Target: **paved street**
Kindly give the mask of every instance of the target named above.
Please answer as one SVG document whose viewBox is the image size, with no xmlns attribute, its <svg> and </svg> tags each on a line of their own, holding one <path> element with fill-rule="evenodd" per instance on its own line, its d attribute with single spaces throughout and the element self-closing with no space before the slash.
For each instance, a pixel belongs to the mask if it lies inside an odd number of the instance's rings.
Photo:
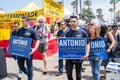
<svg viewBox="0 0 120 80">
<path fill-rule="evenodd" d="M 33 74 L 33 80 L 67 80 L 66 74 L 64 70 L 64 72 L 63 75 L 59 76 L 55 76 L 55 73 L 56 75 L 58 68 L 57 70 L 58 67 L 57 54 L 54 55 L 48 59 L 48 71 L 47 75 L 42 75 L 42 70 L 43 64 L 42 60 L 34 60 L 34 74 L 33 72 L 34 76 Z M 11 58 L 6 58 L 7 66 L 8 76 L 4 79 L 1 80 L 17 80 L 16 74 L 18 70 L 18 68 L 16 62 L 17 61 L 15 61 Z M 90 62 L 84 62 L 84 67 L 86 68 L 85 72 L 82 72 L 82 80 L 94 80 L 92 78 L 91 69 L 89 63 Z M 22 79 L 23 80 L 27 80 L 27 76 L 23 74 Z M 103 76 L 103 70 L 101 70 L 101 76 Z M 74 79 L 75 80 L 75 73 L 73 73 Z M 103 67 L 100 68 L 103 69 Z M 74 70 L 73 72 L 75 72 Z"/>
</svg>

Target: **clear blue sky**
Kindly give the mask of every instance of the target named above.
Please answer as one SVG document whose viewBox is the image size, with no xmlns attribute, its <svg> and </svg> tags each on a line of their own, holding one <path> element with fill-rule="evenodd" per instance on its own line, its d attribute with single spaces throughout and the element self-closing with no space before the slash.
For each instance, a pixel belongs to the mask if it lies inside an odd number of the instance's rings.
<svg viewBox="0 0 120 80">
<path fill-rule="evenodd" d="M 2 9 L 6 12 L 10 12 L 15 11 L 22 8 L 28 4 L 32 1 L 33 1 L 38 5 L 41 7 L 42 7 L 42 0 L 1 0 L 0 3 L 0 8 L 4 8 Z M 66 5 L 65 6 L 70 9 L 72 8 L 70 5 L 73 0 L 64 0 L 64 1 Z M 60 0 L 54 0 L 57 1 L 62 1 Z"/>
<path fill-rule="evenodd" d="M 42 7 L 42 0 L 1 0 L 0 3 L 0 8 L 4 8 L 2 9 L 6 12 L 12 12 L 22 8 L 28 4 L 32 1 L 33 1 L 38 5 L 41 7 Z M 109 4 L 110 0 L 90 0 L 92 1 L 92 5 L 93 11 L 96 15 L 96 9 L 98 8 L 102 8 L 103 10 L 103 12 L 105 20 L 111 21 L 110 20 L 110 15 L 109 11 L 108 11 L 110 7 L 111 7 L 113 6 Z M 71 11 L 73 10 L 71 6 L 71 2 L 74 0 L 64 0 L 64 4 L 65 8 L 66 8 Z M 115 10 L 120 10 L 120 2 L 118 3 L 117 3 L 116 7 L 117 9 Z M 54 0 L 57 1 L 63 1 L 61 0 Z M 84 1 L 86 0 L 82 0 L 82 2 Z"/>
</svg>

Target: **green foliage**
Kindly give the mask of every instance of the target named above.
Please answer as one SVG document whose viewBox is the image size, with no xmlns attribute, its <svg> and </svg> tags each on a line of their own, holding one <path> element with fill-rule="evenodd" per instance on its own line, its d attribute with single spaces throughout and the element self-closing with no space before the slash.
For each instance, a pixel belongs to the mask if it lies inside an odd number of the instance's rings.
<svg viewBox="0 0 120 80">
<path fill-rule="evenodd" d="M 105 16 L 101 13 L 103 12 L 101 8 L 98 8 L 96 11 L 97 15 L 96 16 L 99 20 L 100 22 L 105 20 L 104 19 L 103 17 Z"/>
<path fill-rule="evenodd" d="M 85 6 L 86 6 L 88 7 L 83 9 L 83 13 L 84 17 L 87 22 L 91 22 L 91 20 L 95 18 L 95 15 L 92 10 L 94 10 L 90 8 L 90 7 L 92 3 L 90 0 L 86 0 L 85 2 Z"/>
</svg>

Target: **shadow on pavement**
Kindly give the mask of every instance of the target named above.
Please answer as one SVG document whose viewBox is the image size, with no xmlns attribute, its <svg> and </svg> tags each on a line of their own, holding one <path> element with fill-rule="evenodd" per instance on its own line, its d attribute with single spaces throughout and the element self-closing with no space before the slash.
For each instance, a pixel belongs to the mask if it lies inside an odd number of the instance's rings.
<svg viewBox="0 0 120 80">
<path fill-rule="evenodd" d="M 83 66 L 90 66 L 90 64 L 84 64 L 83 62 Z"/>
<path fill-rule="evenodd" d="M 100 74 L 104 74 L 104 70 L 100 70 Z"/>
<path fill-rule="evenodd" d="M 58 69 L 59 66 L 57 65 L 53 68 Z"/>
<path fill-rule="evenodd" d="M 47 71 L 47 75 L 50 76 L 55 76 L 58 71 Z M 39 72 L 43 73 L 41 72 L 43 72 L 42 68 L 33 67 L 33 70 Z"/>
<path fill-rule="evenodd" d="M 89 76 L 85 75 L 81 77 L 83 78 L 81 79 L 89 80 L 93 80 L 93 76 Z"/>
<path fill-rule="evenodd" d="M 81 79 L 89 80 L 93 80 L 93 76 L 89 76 L 85 75 L 81 77 L 83 78 Z M 104 80 L 104 76 L 100 76 L 100 80 Z"/>
<path fill-rule="evenodd" d="M 47 71 L 47 75 L 51 76 L 55 76 L 57 72 L 58 71 Z"/>
<path fill-rule="evenodd" d="M 42 68 L 33 67 L 33 70 L 39 72 L 43 71 L 42 70 Z"/>
<path fill-rule="evenodd" d="M 17 74 L 15 73 L 7 73 L 7 78 L 15 79 L 14 78 L 16 77 L 17 79 Z"/>
</svg>

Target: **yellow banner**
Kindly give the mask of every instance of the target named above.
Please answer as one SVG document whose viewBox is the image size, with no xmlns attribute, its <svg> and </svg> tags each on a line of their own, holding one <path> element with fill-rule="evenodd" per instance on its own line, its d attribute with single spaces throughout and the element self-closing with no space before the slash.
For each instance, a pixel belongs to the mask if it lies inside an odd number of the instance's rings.
<svg viewBox="0 0 120 80">
<path fill-rule="evenodd" d="M 33 18 L 37 19 L 35 18 L 38 17 L 40 15 L 42 15 L 42 10 L 37 10 L 35 11 L 27 12 L 21 11 L 17 11 L 13 13 L 4 14 L 0 14 L 0 22 L 8 20 L 8 21 L 11 20 L 21 19 L 23 16 L 27 16 L 31 19 L 35 19 Z"/>
<path fill-rule="evenodd" d="M 44 15 L 50 15 L 55 17 L 59 17 L 63 18 L 64 16 L 64 6 L 63 5 L 56 2 L 52 0 L 43 0 L 44 8 Z"/>
<path fill-rule="evenodd" d="M 0 14 L 0 21 L 3 21 L 7 19 L 7 14 Z"/>
</svg>

